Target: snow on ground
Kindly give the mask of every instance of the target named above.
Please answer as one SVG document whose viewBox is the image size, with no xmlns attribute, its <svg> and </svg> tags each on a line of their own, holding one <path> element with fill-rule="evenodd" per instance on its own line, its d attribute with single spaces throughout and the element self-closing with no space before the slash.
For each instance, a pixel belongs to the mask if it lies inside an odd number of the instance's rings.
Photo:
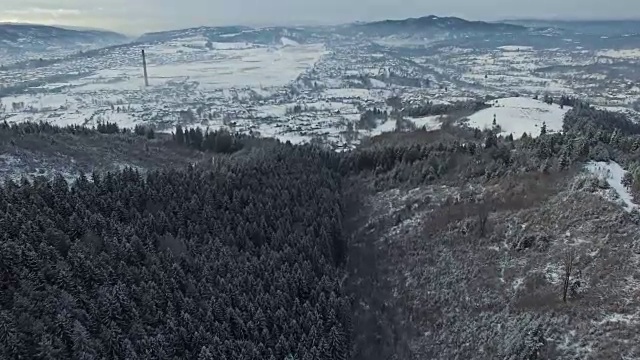
<svg viewBox="0 0 640 360">
<path fill-rule="evenodd" d="M 111 111 L 110 113 L 103 116 L 105 122 L 109 122 L 116 123 L 121 128 L 135 128 L 136 125 L 140 124 L 140 120 L 137 119 L 133 114 L 127 113 L 117 112 Z"/>
<path fill-rule="evenodd" d="M 37 113 L 23 112 L 17 113 L 13 116 L 10 116 L 6 121 L 10 123 L 20 123 L 29 121 L 32 122 L 48 122 L 63 127 L 69 125 L 85 125 L 87 121 L 94 113 L 94 109 L 75 109 L 77 110 L 53 113 L 41 112 Z"/>
<path fill-rule="evenodd" d="M 346 115 L 353 114 L 359 117 L 360 113 L 354 105 L 340 102 L 322 101 L 315 101 L 311 102 L 300 102 L 284 104 L 258 106 L 254 109 L 256 117 L 271 117 L 282 118 L 286 116 L 288 111 L 291 112 L 295 106 L 300 106 L 302 113 L 324 113 L 323 116 L 327 113 L 332 114 L 342 114 Z"/>
<path fill-rule="evenodd" d="M 572 94 L 575 92 L 571 87 L 567 86 L 556 80 L 549 80 L 551 81 L 544 82 L 537 85 L 531 84 L 527 84 L 513 85 L 512 88 L 519 91 L 525 92 L 529 94 L 542 93 L 548 92 L 549 93 L 553 93 Z"/>
<path fill-rule="evenodd" d="M 311 137 L 307 136 L 305 136 L 293 133 L 280 133 L 273 136 L 282 142 L 286 142 L 288 141 L 293 144 L 299 144 L 308 143 L 311 139 Z"/>
<path fill-rule="evenodd" d="M 333 97 L 338 98 L 349 98 L 358 97 L 363 99 L 367 99 L 371 97 L 369 90 L 365 89 L 357 88 L 333 88 L 324 90 L 324 94 L 328 99 Z"/>
<path fill-rule="evenodd" d="M 601 326 L 609 322 L 614 323 L 627 323 L 625 324 L 636 323 L 640 321 L 639 314 L 626 314 L 614 313 L 603 317 L 603 319 L 599 321 L 592 320 L 592 324 L 597 326 Z"/>
<path fill-rule="evenodd" d="M 195 36 L 187 38 L 183 38 L 179 40 L 173 42 L 186 46 L 201 46 L 203 47 L 206 43 L 208 39 L 204 36 L 198 35 L 200 36 Z"/>
<path fill-rule="evenodd" d="M 619 50 L 609 49 L 607 50 L 599 51 L 595 54 L 598 56 L 603 56 L 615 58 L 628 59 L 640 59 L 640 49 L 621 49 Z"/>
<path fill-rule="evenodd" d="M 13 105 L 20 103 L 24 105 L 21 107 L 26 109 L 31 108 L 39 110 L 52 109 L 58 109 L 64 106 L 68 106 L 71 100 L 66 94 L 55 94 L 45 95 L 39 94 L 35 96 L 29 95 L 8 96 L 0 99 L 0 102 L 8 109 L 12 109 Z"/>
<path fill-rule="evenodd" d="M 426 131 L 431 131 L 440 129 L 442 125 L 440 116 L 427 116 L 429 117 L 413 118 L 409 118 L 407 119 L 415 124 L 417 128 L 425 127 Z M 369 136 L 376 136 L 382 134 L 382 133 L 393 132 L 396 130 L 396 120 L 389 119 L 385 122 L 380 123 L 376 128 L 366 133 Z"/>
<path fill-rule="evenodd" d="M 87 121 L 94 113 L 94 109 L 79 109 L 73 112 L 67 112 L 63 114 L 58 117 L 51 117 L 41 118 L 37 121 L 44 121 L 54 123 L 59 126 L 78 125 L 86 125 Z"/>
<path fill-rule="evenodd" d="M 73 124 L 93 126 L 98 121 L 112 121 L 123 127 L 132 127 L 150 118 L 171 119 L 175 117 L 172 111 L 192 109 L 195 105 L 177 106 L 172 109 L 164 106 L 154 107 L 153 103 L 160 99 L 176 97 L 181 105 L 182 95 L 192 91 L 190 101 L 199 102 L 206 96 L 212 110 L 235 106 L 236 113 L 247 113 L 260 117 L 288 118 L 287 108 L 299 104 L 303 106 L 303 114 L 295 115 L 307 121 L 299 124 L 294 119 L 295 127 L 286 124 L 273 128 L 259 129 L 265 134 L 296 143 L 306 142 L 319 133 L 329 137 L 339 137 L 339 133 L 333 134 L 333 124 L 314 123 L 317 115 L 327 120 L 332 114 L 360 115 L 355 106 L 346 100 L 334 102 L 310 98 L 303 102 L 275 105 L 267 105 L 263 101 L 256 107 L 246 105 L 254 95 L 272 96 L 277 89 L 287 85 L 316 63 L 327 52 L 323 44 L 268 47 L 259 45 L 240 49 L 235 47 L 222 51 L 203 51 L 192 58 L 167 61 L 160 55 L 157 62 L 149 61 L 150 86 L 145 88 L 141 68 L 122 61 L 105 64 L 103 69 L 96 70 L 90 75 L 68 81 L 60 92 L 29 95 L 7 96 L 0 100 L 7 107 L 7 122 L 46 121 L 63 126 Z M 127 107 L 127 112 L 114 111 L 113 105 Z M 150 59 L 161 46 L 157 49 L 149 47 L 147 51 Z M 203 40 L 195 38 L 194 42 L 181 42 L 192 47 Z M 131 107 L 135 101 L 146 106 Z"/>
<path fill-rule="evenodd" d="M 209 44 L 212 50 L 236 50 L 249 49 L 255 47 L 255 45 L 250 43 L 244 42 L 213 42 Z"/>
<path fill-rule="evenodd" d="M 326 98 L 343 98 L 347 99 L 358 98 L 362 100 L 383 100 L 387 98 L 393 94 L 390 90 L 378 89 L 371 89 L 371 90 L 359 88 L 330 88 L 323 91 L 323 96 Z"/>
<path fill-rule="evenodd" d="M 563 267 L 559 264 L 554 264 L 548 263 L 542 271 L 545 278 L 549 283 L 554 284 L 559 284 L 562 278 L 563 270 L 564 272 Z"/>
<path fill-rule="evenodd" d="M 412 118 L 408 119 L 415 124 L 418 129 L 424 127 L 428 131 L 439 130 L 442 126 L 442 121 L 441 123 L 442 117 L 440 116 L 426 116 L 428 117 Z"/>
<path fill-rule="evenodd" d="M 387 86 L 388 85 L 384 82 L 376 79 L 369 79 L 369 80 L 374 88 L 386 88 Z"/>
<path fill-rule="evenodd" d="M 372 136 L 376 136 L 382 134 L 382 133 L 391 132 L 395 131 L 396 127 L 396 121 L 390 119 L 385 122 L 379 125 L 374 129 L 370 131 L 367 135 Z"/>
<path fill-rule="evenodd" d="M 127 91 L 144 90 L 144 83 L 143 76 L 141 75 L 134 78 L 121 81 L 113 82 L 97 82 L 89 83 L 73 88 L 73 92 L 80 93 L 91 93 L 101 91 Z"/>
<path fill-rule="evenodd" d="M 255 109 L 256 113 L 254 114 L 258 117 L 285 117 L 288 107 L 292 107 L 295 105 L 284 105 L 268 105 L 260 106 Z"/>
<path fill-rule="evenodd" d="M 498 49 L 509 52 L 526 51 L 532 51 L 533 49 L 533 47 L 529 46 L 509 45 L 505 46 L 502 46 L 498 47 Z"/>
<path fill-rule="evenodd" d="M 321 44 L 302 45 L 277 48 L 265 47 L 236 43 L 223 43 L 218 47 L 214 42 L 214 48 L 224 48 L 224 51 L 218 51 L 192 61 L 182 61 L 155 63 L 150 60 L 148 65 L 149 81 L 152 88 L 173 87 L 176 82 L 197 81 L 201 90 L 212 90 L 224 88 L 241 88 L 245 87 L 260 88 L 285 85 L 297 78 L 300 74 L 315 64 L 325 53 L 325 47 Z M 141 69 L 135 66 L 120 66 L 116 68 L 102 69 L 87 77 L 68 82 L 74 93 L 89 93 L 101 91 L 135 91 L 144 89 L 144 81 Z M 150 47 L 147 51 L 149 59 L 166 49 L 168 45 L 164 43 L 162 46 Z"/>
<path fill-rule="evenodd" d="M 351 104 L 346 104 L 341 102 L 329 101 L 316 101 L 312 102 L 304 102 L 300 104 L 304 109 L 315 109 L 318 111 L 339 111 L 342 113 L 348 113 L 352 112 L 359 113 L 355 105 Z"/>
<path fill-rule="evenodd" d="M 596 108 L 602 110 L 613 112 L 617 112 L 625 114 L 632 120 L 639 121 L 640 119 L 640 112 L 630 108 L 621 106 L 593 106 Z"/>
<path fill-rule="evenodd" d="M 640 207 L 633 202 L 633 197 L 627 187 L 623 185 L 622 181 L 626 172 L 619 164 L 613 161 L 608 162 L 595 162 L 591 161 L 586 166 L 587 170 L 600 178 L 604 179 L 616 193 L 618 196 L 618 202 L 622 203 L 627 211 L 631 211 Z"/>
<path fill-rule="evenodd" d="M 72 93 L 92 93 L 104 91 L 116 92 L 123 91 L 136 91 L 144 89 L 144 81 L 142 72 L 139 67 L 125 66 L 116 68 L 96 70 L 92 75 L 70 81 L 64 84 Z"/>
<path fill-rule="evenodd" d="M 210 121 L 206 124 L 196 123 L 185 125 L 189 129 L 199 129 L 204 132 L 208 131 L 210 132 L 217 131 L 222 129 L 233 132 L 236 130 L 223 124 L 222 120 L 218 120 L 214 119 L 215 120 Z M 171 134 L 175 131 L 175 127 L 172 126 L 167 128 L 161 128 L 156 130 L 158 133 Z M 134 127 L 141 123 L 134 122 Z"/>
<path fill-rule="evenodd" d="M 491 128 L 495 116 L 496 122 L 502 129 L 501 135 L 512 134 L 514 138 L 520 138 L 525 131 L 528 135 L 539 136 L 543 123 L 546 123 L 547 131 L 552 132 L 562 131 L 563 120 L 565 113 L 571 108 L 566 106 L 562 109 L 556 104 L 550 105 L 538 100 L 524 97 L 513 97 L 498 99 L 492 102 L 493 107 L 482 110 L 468 117 L 468 125 L 475 128 Z"/>
<path fill-rule="evenodd" d="M 285 46 L 296 46 L 301 45 L 296 41 L 286 37 L 282 37 L 281 40 L 282 45 Z"/>
<path fill-rule="evenodd" d="M 282 130 L 282 127 L 261 123 L 256 130 L 259 132 L 261 137 L 268 137 L 275 138 L 283 142 L 289 141 L 293 144 L 307 143 L 313 138 L 309 136 L 304 136 L 291 131 Z"/>
</svg>

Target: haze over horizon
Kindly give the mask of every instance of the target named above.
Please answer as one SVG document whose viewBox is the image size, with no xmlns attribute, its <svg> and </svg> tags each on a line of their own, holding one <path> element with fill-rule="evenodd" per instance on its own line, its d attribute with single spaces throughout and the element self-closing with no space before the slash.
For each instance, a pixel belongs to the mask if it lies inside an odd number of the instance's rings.
<svg viewBox="0 0 640 360">
<path fill-rule="evenodd" d="M 401 0 L 392 2 L 384 0 L 366 0 L 356 3 L 333 0 L 317 2 L 294 0 L 275 0 L 268 2 L 258 2 L 254 0 L 184 0 L 177 6 L 173 0 L 3 0 L 3 8 L 0 12 L 0 22 L 18 22 L 100 28 L 131 34 L 199 26 L 246 25 L 252 26 L 269 25 L 331 24 L 359 21 L 369 21 L 396 18 L 418 17 L 433 14 L 441 16 L 455 16 L 467 19 L 493 21 L 503 19 L 565 19 L 569 20 L 630 19 L 629 14 L 640 14 L 640 3 L 633 4 L 625 0 L 612 0 L 605 3 L 594 0 L 569 0 L 562 2 L 543 0 L 535 2 L 500 0 L 486 0 L 470 3 L 466 0 L 436 0 L 427 4 L 419 0 Z"/>
</svg>

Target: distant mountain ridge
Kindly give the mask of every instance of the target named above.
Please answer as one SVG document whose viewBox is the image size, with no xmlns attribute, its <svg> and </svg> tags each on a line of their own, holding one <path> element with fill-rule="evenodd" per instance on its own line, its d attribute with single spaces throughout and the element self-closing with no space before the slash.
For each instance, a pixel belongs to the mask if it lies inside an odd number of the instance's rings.
<svg viewBox="0 0 640 360">
<path fill-rule="evenodd" d="M 304 43 L 315 32 L 308 28 L 290 27 L 273 27 L 255 28 L 244 26 L 232 26 L 212 27 L 203 26 L 199 27 L 150 33 L 143 34 L 135 41 L 143 43 L 170 41 L 181 39 L 198 38 L 206 39 L 213 42 L 244 42 L 258 44 L 270 45 L 281 44 L 281 39 L 285 37 L 298 42 Z M 326 31 L 321 28 L 320 32 Z"/>
<path fill-rule="evenodd" d="M 640 34 L 640 20 L 555 20 L 533 19 L 514 19 L 510 20 L 503 20 L 503 23 L 525 26 L 548 27 L 566 30 L 588 34 L 615 35 Z"/>
<path fill-rule="evenodd" d="M 128 42 L 129 40 L 126 36 L 115 32 L 103 30 L 84 30 L 72 29 L 54 26 L 31 24 L 9 23 L 0 23 L 0 55 L 4 55 L 19 54 L 24 56 L 29 55 L 37 56 L 40 53 L 45 53 L 52 50 L 63 51 L 77 51 L 98 48 Z"/>
<path fill-rule="evenodd" d="M 217 27 L 201 26 L 190 28 L 162 31 L 146 33 L 140 36 L 136 41 L 143 42 L 166 41 L 178 39 L 190 36 L 200 36 L 210 38 L 220 36 L 226 36 L 235 34 L 252 29 L 251 27 L 243 26 L 223 26 Z"/>
<path fill-rule="evenodd" d="M 370 22 L 362 22 L 332 26 L 326 26 L 264 27 L 258 28 L 243 26 L 232 26 L 210 27 L 206 26 L 175 30 L 147 33 L 139 37 L 137 41 L 142 42 L 168 41 L 193 37 L 201 37 L 216 42 L 248 42 L 264 44 L 274 44 L 279 42 L 282 37 L 290 38 L 301 43 L 309 41 L 326 39 L 336 34 L 348 36 L 354 36 L 362 34 L 366 36 L 415 36 L 450 33 L 454 35 L 498 33 L 514 33 L 528 31 L 529 27 L 513 24 L 472 21 L 454 17 L 440 17 L 433 15 L 423 17 L 398 20 L 386 20 Z"/>
<path fill-rule="evenodd" d="M 391 35 L 401 33 L 410 33 L 431 32 L 435 31 L 468 32 L 522 32 L 528 30 L 526 26 L 504 23 L 497 23 L 481 21 L 471 21 L 456 17 L 441 17 L 432 15 L 416 18 L 410 18 L 399 20 L 385 20 L 372 22 L 352 24 L 352 28 L 356 30 L 362 30 L 375 33 L 379 35 Z"/>
</svg>

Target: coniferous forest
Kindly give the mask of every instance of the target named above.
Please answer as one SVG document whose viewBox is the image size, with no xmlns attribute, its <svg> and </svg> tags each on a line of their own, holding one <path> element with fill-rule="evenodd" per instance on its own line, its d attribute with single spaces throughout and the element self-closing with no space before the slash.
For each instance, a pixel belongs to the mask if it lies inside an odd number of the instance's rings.
<svg viewBox="0 0 640 360">
<path fill-rule="evenodd" d="M 348 355 L 350 326 L 349 299 L 342 294 L 339 283 L 339 268 L 344 259 L 344 240 L 341 228 L 343 206 L 340 193 L 340 179 L 313 148 L 283 146 L 277 151 L 243 164 L 219 161 L 214 168 L 158 171 L 143 176 L 130 168 L 121 172 L 83 176 L 71 186 L 62 178 L 7 183 L 0 192 L 0 357 L 6 359 L 286 359 L 343 359 Z"/>
</svg>

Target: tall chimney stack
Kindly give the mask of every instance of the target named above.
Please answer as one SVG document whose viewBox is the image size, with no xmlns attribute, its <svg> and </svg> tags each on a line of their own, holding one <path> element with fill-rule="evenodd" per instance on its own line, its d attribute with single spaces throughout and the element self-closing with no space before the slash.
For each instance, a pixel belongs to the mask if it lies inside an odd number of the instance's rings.
<svg viewBox="0 0 640 360">
<path fill-rule="evenodd" d="M 148 77 L 146 60 L 144 48 L 142 51 L 142 57 L 144 74 L 145 86 L 149 87 Z"/>
</svg>

